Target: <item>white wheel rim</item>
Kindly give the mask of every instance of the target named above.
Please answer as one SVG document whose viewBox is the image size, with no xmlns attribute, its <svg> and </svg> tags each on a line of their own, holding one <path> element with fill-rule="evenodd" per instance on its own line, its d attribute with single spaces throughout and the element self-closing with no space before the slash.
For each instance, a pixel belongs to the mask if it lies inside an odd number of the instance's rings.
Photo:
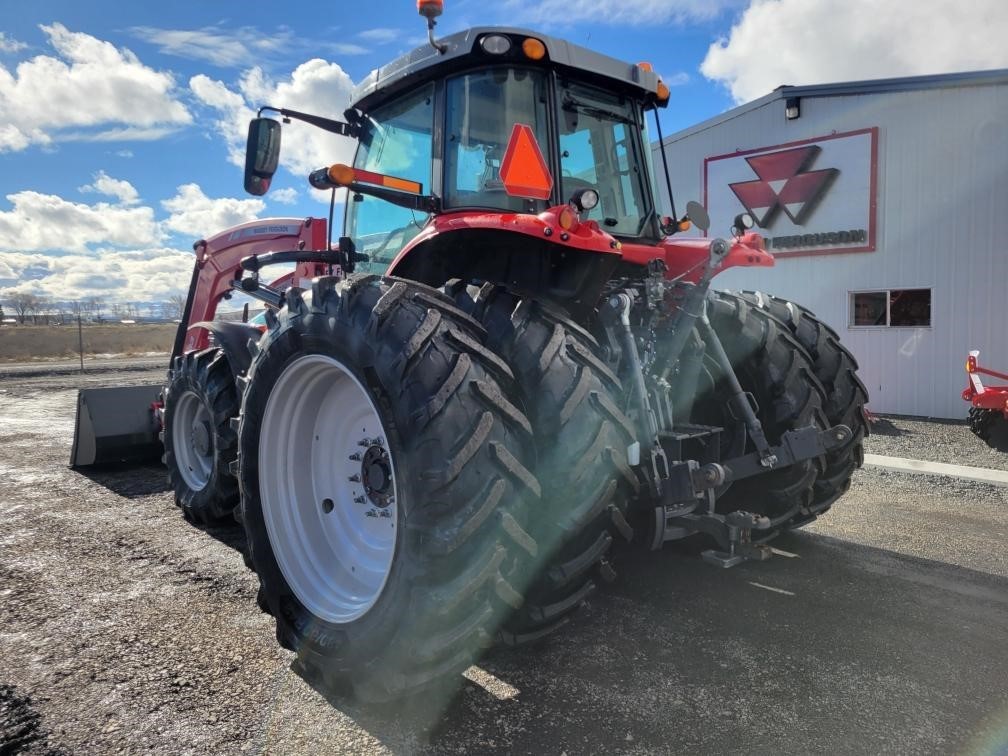
<svg viewBox="0 0 1008 756">
<path fill-rule="evenodd" d="M 213 468 L 213 432 L 210 414 L 201 398 L 193 391 L 187 390 L 177 399 L 172 430 L 172 438 L 174 453 L 179 473 L 188 487 L 194 491 L 200 491 L 209 483 Z"/>
<path fill-rule="evenodd" d="M 361 617 L 373 607 L 387 582 L 395 553 L 397 513 L 395 468 L 388 450 L 387 436 L 370 394 L 341 363 L 327 355 L 313 354 L 294 359 L 284 370 L 270 394 L 262 420 L 259 445 L 259 488 L 263 517 L 274 555 L 286 582 L 303 605 L 318 618 L 331 623 L 348 623 Z M 365 484 L 384 483 L 369 492 Z M 373 461 L 366 472 L 361 465 Z"/>
</svg>

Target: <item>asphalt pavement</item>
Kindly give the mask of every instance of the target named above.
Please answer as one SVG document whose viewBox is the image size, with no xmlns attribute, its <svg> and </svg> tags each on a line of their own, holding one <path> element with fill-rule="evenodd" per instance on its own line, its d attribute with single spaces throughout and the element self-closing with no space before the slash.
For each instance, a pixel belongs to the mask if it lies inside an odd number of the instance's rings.
<svg viewBox="0 0 1008 756">
<path fill-rule="evenodd" d="M 367 707 L 323 694 L 299 674 L 294 656 L 276 647 L 271 620 L 255 607 L 255 577 L 242 566 L 240 528 L 198 529 L 182 520 L 158 466 L 77 472 L 67 469 L 77 378 L 71 375 L 16 377 L 0 377 L 0 739 L 32 753 L 164 752 L 169 753 L 748 753 L 1004 753 L 1008 743 L 1008 490 L 968 481 L 871 469 L 859 472 L 850 491 L 826 517 L 773 543 L 779 552 L 772 560 L 719 571 L 699 560 L 700 540 L 623 558 L 616 583 L 595 594 L 565 630 L 539 646 L 517 650 L 495 649 L 468 672 L 457 697 L 408 710 L 403 704 Z M 160 369 L 87 376 L 87 384 L 157 382 Z"/>
</svg>

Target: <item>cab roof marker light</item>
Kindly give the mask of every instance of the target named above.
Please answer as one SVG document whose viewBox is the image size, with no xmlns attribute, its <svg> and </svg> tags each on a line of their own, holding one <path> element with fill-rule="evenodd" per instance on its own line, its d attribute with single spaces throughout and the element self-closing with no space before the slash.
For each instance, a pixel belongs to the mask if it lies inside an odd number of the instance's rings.
<svg viewBox="0 0 1008 756">
<path fill-rule="evenodd" d="M 546 48 L 543 42 L 535 38 L 529 37 L 522 42 L 522 50 L 527 58 L 537 61 L 543 59 L 546 55 Z"/>
<path fill-rule="evenodd" d="M 656 88 L 656 95 L 659 102 L 665 103 L 670 99 L 671 91 L 668 85 L 664 83 L 660 78 Z"/>
</svg>

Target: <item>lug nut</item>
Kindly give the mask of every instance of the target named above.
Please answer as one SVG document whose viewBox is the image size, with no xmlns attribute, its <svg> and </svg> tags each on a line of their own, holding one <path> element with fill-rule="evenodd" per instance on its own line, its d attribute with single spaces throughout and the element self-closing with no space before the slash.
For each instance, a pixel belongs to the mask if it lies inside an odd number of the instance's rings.
<svg viewBox="0 0 1008 756">
<path fill-rule="evenodd" d="M 349 482 L 360 482 L 361 478 L 359 474 L 353 474 L 348 477 Z"/>
<path fill-rule="evenodd" d="M 349 456 L 349 460 L 352 461 L 361 461 L 362 457 L 360 453 L 354 453 L 350 455 Z"/>
<path fill-rule="evenodd" d="M 362 504 L 366 502 L 366 497 L 362 496 L 356 496 L 358 497 L 354 497 L 353 501 L 358 504 Z"/>
<path fill-rule="evenodd" d="M 358 442 L 358 446 L 366 448 L 371 445 L 371 439 L 365 437 Z"/>
</svg>

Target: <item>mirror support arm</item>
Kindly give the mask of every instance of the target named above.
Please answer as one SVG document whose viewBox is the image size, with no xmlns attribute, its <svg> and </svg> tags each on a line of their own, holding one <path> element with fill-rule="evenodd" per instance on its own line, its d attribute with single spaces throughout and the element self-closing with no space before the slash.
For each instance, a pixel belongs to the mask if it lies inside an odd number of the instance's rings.
<svg viewBox="0 0 1008 756">
<path fill-rule="evenodd" d="M 308 123 L 324 130 L 344 136 L 355 138 L 359 135 L 360 128 L 358 124 L 339 121 L 315 115 L 287 109 L 268 106 L 263 106 L 257 111 L 260 117 L 265 110 L 277 113 L 285 118 L 297 120 Z"/>
</svg>

